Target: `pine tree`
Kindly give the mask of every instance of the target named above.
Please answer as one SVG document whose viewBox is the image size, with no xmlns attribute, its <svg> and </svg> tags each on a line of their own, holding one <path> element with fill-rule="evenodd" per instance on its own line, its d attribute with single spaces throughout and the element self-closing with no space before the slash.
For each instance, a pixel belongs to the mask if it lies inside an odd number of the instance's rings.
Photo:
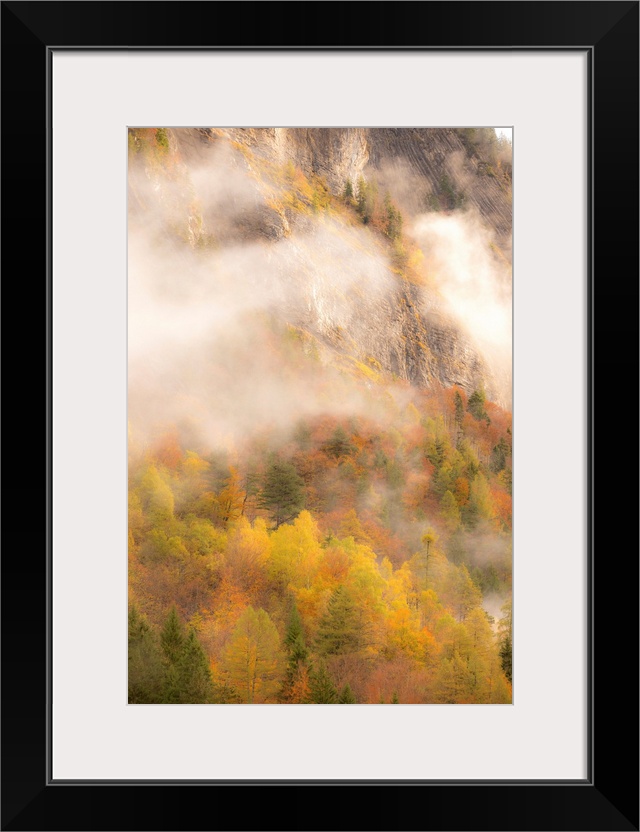
<svg viewBox="0 0 640 832">
<path fill-rule="evenodd" d="M 512 605 L 510 600 L 502 606 L 502 610 L 505 614 L 499 623 L 500 643 L 500 647 L 499 651 L 502 668 L 509 682 L 512 683 Z"/>
<path fill-rule="evenodd" d="M 384 198 L 384 206 L 386 218 L 385 233 L 392 240 L 396 240 L 401 236 L 403 219 L 401 213 L 392 202 L 390 195 L 387 191 Z"/>
<path fill-rule="evenodd" d="M 128 700 L 129 704 L 148 703 L 156 703 L 162 701 L 163 677 L 163 670 L 162 657 L 155 633 L 151 629 L 145 616 L 140 614 L 134 604 L 129 609 L 128 626 Z"/>
<path fill-rule="evenodd" d="M 353 452 L 354 447 L 344 429 L 339 425 L 333 433 L 332 436 L 323 448 L 326 454 L 336 459 L 348 456 Z"/>
<path fill-rule="evenodd" d="M 302 623 L 297 606 L 294 601 L 291 608 L 287 630 L 284 641 L 286 648 L 291 652 L 295 652 L 301 648 L 304 649 L 305 655 L 301 658 L 306 658 L 306 647 L 304 647 L 304 635 Z"/>
<path fill-rule="evenodd" d="M 357 191 L 358 189 L 356 204 L 356 209 L 362 218 L 364 222 L 368 222 L 365 220 L 365 216 L 367 205 L 367 184 L 364 177 L 360 176 L 357 183 Z"/>
<path fill-rule="evenodd" d="M 377 188 L 375 182 L 367 183 L 365 179 L 361 176 L 358 180 L 358 191 L 356 203 L 356 210 L 361 217 L 364 224 L 370 223 L 373 218 L 375 207 L 377 192 Z"/>
<path fill-rule="evenodd" d="M 469 398 L 467 405 L 467 409 L 477 421 L 486 420 L 488 425 L 490 423 L 490 419 L 485 408 L 486 397 L 483 390 L 475 390 Z"/>
<path fill-rule="evenodd" d="M 336 689 L 329 675 L 325 665 L 322 663 L 317 668 L 313 668 L 310 673 L 310 686 L 311 702 L 318 704 L 335 704 L 338 698 Z"/>
<path fill-rule="evenodd" d="M 456 432 L 456 448 L 459 448 L 463 435 L 464 407 L 462 397 L 457 389 L 454 395 L 455 418 Z"/>
<path fill-rule="evenodd" d="M 503 436 L 498 443 L 492 450 L 490 465 L 491 470 L 495 473 L 498 473 L 504 469 L 510 452 L 510 448 L 505 438 Z"/>
<path fill-rule="evenodd" d="M 350 178 L 347 178 L 344 188 L 343 193 L 343 197 L 345 201 L 350 202 L 354 199 L 354 191 L 352 182 Z"/>
<path fill-rule="evenodd" d="M 431 442 L 427 447 L 425 453 L 428 460 L 438 469 L 442 466 L 446 458 L 447 452 L 447 448 L 443 439 L 438 437 Z"/>
<path fill-rule="evenodd" d="M 394 690 L 393 695 L 391 700 L 391 704 L 400 704 L 397 692 L 395 691 Z"/>
<path fill-rule="evenodd" d="M 302 624 L 297 607 L 294 602 L 291 611 L 284 641 L 284 646 L 287 653 L 287 668 L 279 697 L 282 702 L 299 701 L 300 691 L 307 685 L 306 676 L 308 651 L 306 646 Z"/>
<path fill-rule="evenodd" d="M 277 528 L 282 524 L 294 518 L 304 506 L 304 497 L 303 482 L 296 470 L 295 465 L 275 459 L 267 469 L 260 500 L 260 505 L 270 511 L 273 520 Z"/>
<path fill-rule="evenodd" d="M 500 646 L 500 653 L 501 665 L 506 677 L 510 683 L 512 680 L 512 641 L 511 632 L 506 633 Z"/>
<path fill-rule="evenodd" d="M 162 700 L 163 704 L 180 704 L 180 686 L 177 669 L 175 664 L 169 664 L 165 669 L 163 684 L 163 691 Z"/>
<path fill-rule="evenodd" d="M 348 683 L 343 688 L 340 694 L 338 701 L 341 704 L 356 704 L 357 701 Z"/>
<path fill-rule="evenodd" d="M 463 401 L 459 391 L 456 389 L 454 396 L 455 416 L 455 422 L 459 429 L 462 425 L 464 418 L 464 410 Z"/>
<path fill-rule="evenodd" d="M 180 654 L 175 665 L 175 673 L 178 695 L 177 701 L 183 704 L 192 703 L 208 703 L 212 701 L 213 695 L 212 679 L 208 661 L 205 653 L 197 638 L 195 631 L 191 629 L 183 644 Z"/>
<path fill-rule="evenodd" d="M 319 652 L 324 655 L 332 655 L 356 652 L 362 647 L 362 627 L 359 612 L 348 590 L 342 584 L 332 594 L 326 611 L 319 624 L 316 644 Z"/>
<path fill-rule="evenodd" d="M 513 494 L 512 493 L 512 472 L 510 468 L 506 468 L 500 472 L 498 476 L 499 481 L 509 495 Z"/>
<path fill-rule="evenodd" d="M 187 635 L 178 614 L 176 606 L 172 605 L 160 635 L 160 639 L 164 661 L 163 687 L 162 699 L 163 703 L 207 703 L 213 700 L 213 685 L 207 657 L 197 638 L 195 630 L 191 628 Z"/>
<path fill-rule="evenodd" d="M 161 633 L 160 639 L 162 648 L 166 661 L 170 664 L 176 664 L 183 645 L 185 637 L 183 625 L 179 618 L 176 606 L 174 604 L 170 610 Z"/>
</svg>

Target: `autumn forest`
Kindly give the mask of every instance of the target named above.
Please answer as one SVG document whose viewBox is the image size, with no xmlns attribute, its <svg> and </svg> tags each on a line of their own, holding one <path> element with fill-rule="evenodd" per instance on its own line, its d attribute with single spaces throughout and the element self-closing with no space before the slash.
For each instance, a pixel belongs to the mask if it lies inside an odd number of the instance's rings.
<svg viewBox="0 0 640 832">
<path fill-rule="evenodd" d="M 500 329 L 510 306 L 510 182 L 510 149 L 490 131 L 373 131 L 171 130 L 142 128 L 129 130 L 129 704 L 504 704 L 512 702 L 511 582 L 512 578 L 510 347 Z"/>
</svg>

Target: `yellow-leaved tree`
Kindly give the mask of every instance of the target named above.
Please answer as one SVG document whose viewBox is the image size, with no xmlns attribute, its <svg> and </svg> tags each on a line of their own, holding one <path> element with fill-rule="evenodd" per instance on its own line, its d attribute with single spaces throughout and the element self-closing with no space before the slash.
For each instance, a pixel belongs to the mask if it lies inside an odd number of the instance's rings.
<svg viewBox="0 0 640 832">
<path fill-rule="evenodd" d="M 302 587 L 309 589 L 316 573 L 322 552 L 320 545 L 320 533 L 317 525 L 308 511 L 302 511 L 291 525 L 287 524 L 281 525 L 271 536 L 272 549 L 269 564 L 269 577 L 286 587 L 290 584 L 297 588 Z"/>
<path fill-rule="evenodd" d="M 283 655 L 280 644 L 280 638 L 276 628 L 266 611 L 249 606 L 243 612 L 237 622 L 222 658 L 222 667 L 227 683 L 233 687 L 244 703 L 262 703 L 274 700 L 279 690 L 283 667 Z"/>
<path fill-rule="evenodd" d="M 235 585 L 245 591 L 258 595 L 266 579 L 266 565 L 268 561 L 271 549 L 271 541 L 263 518 L 257 518 L 252 525 L 245 517 L 241 517 L 235 526 L 229 534 L 226 555 L 226 563 L 229 576 Z"/>
<path fill-rule="evenodd" d="M 150 465 L 145 472 L 140 481 L 140 493 L 144 512 L 152 524 L 159 525 L 172 519 L 174 512 L 174 498 L 171 488 L 154 465 Z"/>
<path fill-rule="evenodd" d="M 226 526 L 241 517 L 243 513 L 246 497 L 246 492 L 242 489 L 241 484 L 240 476 L 236 468 L 231 466 L 229 476 L 225 481 L 224 485 L 217 497 L 217 509 L 215 519 L 219 524 Z"/>
</svg>

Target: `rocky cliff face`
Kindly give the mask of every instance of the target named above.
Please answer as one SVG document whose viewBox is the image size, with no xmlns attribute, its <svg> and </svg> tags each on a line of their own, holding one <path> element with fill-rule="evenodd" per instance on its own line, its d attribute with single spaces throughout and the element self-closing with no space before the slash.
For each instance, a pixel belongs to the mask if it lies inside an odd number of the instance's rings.
<svg viewBox="0 0 640 832">
<path fill-rule="evenodd" d="M 360 128 L 351 129 L 315 128 L 275 128 L 260 130 L 233 130 L 228 132 L 233 138 L 251 148 L 256 154 L 274 158 L 283 164 L 290 161 L 306 173 L 322 177 L 334 193 L 340 193 L 348 177 L 355 181 L 365 168 L 369 157 L 369 147 L 367 131 Z"/>
<path fill-rule="evenodd" d="M 270 281 L 275 273 L 289 295 L 287 309 L 290 323 L 312 334 L 325 349 L 369 364 L 418 386 L 458 384 L 468 392 L 483 385 L 490 397 L 504 404 L 510 401 L 510 374 L 492 365 L 448 310 L 435 288 L 419 286 L 400 277 L 389 265 L 384 291 L 358 291 L 358 263 L 348 253 L 368 244 L 362 236 L 369 233 L 371 245 L 385 258 L 384 242 L 366 229 L 352 229 L 343 217 L 334 218 L 329 229 L 320 234 L 312 215 L 297 204 L 283 170 L 295 168 L 340 196 L 347 181 L 376 180 L 400 205 L 407 222 L 428 211 L 474 210 L 493 234 L 501 258 L 511 260 L 511 209 L 510 168 L 484 157 L 471 132 L 448 129 L 290 128 L 231 129 L 198 128 L 167 130 L 168 143 L 179 175 L 173 174 L 170 197 L 181 205 L 183 236 L 193 248 L 209 240 L 229 246 L 262 241 Z M 130 210 L 143 212 L 144 200 L 134 182 L 130 189 Z M 156 172 L 156 189 L 170 191 Z M 326 268 L 313 266 L 315 261 L 331 263 Z"/>
<path fill-rule="evenodd" d="M 416 213 L 429 207 L 431 197 L 439 193 L 455 201 L 461 201 L 465 207 L 474 206 L 488 225 L 494 230 L 499 240 L 510 252 L 512 225 L 511 186 L 510 162 L 504 170 L 483 157 L 482 146 L 475 147 L 469 131 L 450 129 L 398 129 L 386 128 L 369 130 L 370 164 L 375 169 L 390 170 L 389 180 L 393 180 L 393 174 L 407 170 L 411 173 L 411 190 L 402 189 L 401 194 L 410 211 Z"/>
<path fill-rule="evenodd" d="M 206 147 L 227 138 L 245 147 L 258 156 L 283 164 L 290 161 L 305 172 L 323 177 L 333 193 L 341 193 L 348 178 L 355 183 L 360 175 L 382 176 L 384 183 L 408 212 L 415 214 L 430 207 L 429 198 L 450 190 L 453 199 L 464 200 L 465 206 L 474 206 L 493 230 L 500 241 L 510 252 L 512 227 L 511 178 L 510 163 L 498 169 L 488 161 L 480 145 L 474 145 L 470 130 L 422 128 L 236 128 L 227 129 L 202 128 L 173 131 L 178 146 L 188 160 L 206 158 Z"/>
</svg>

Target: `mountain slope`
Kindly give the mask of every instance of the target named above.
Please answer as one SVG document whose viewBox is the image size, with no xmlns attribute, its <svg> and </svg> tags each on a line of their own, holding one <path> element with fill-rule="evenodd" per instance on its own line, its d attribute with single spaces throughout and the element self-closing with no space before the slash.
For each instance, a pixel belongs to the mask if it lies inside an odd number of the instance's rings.
<svg viewBox="0 0 640 832">
<path fill-rule="evenodd" d="M 133 229 L 137 220 L 155 235 L 168 231 L 195 250 L 210 249 L 215 260 L 224 249 L 253 245 L 252 277 L 261 288 L 278 286 L 279 302 L 270 294 L 267 301 L 289 324 L 306 329 L 324 349 L 359 362 L 374 362 L 388 375 L 420 387 L 457 384 L 469 394 L 479 386 L 500 403 L 510 402 L 510 367 L 497 360 L 452 311 L 445 287 L 437 280 L 442 258 L 430 269 L 429 254 L 442 248 L 439 240 L 424 246 L 419 239 L 421 217 L 472 217 L 484 230 L 481 257 L 487 260 L 497 288 L 506 296 L 510 291 L 509 263 L 511 220 L 509 165 L 501 165 L 495 146 L 486 151 L 494 166 L 481 158 L 482 143 L 465 131 L 442 129 L 336 129 L 284 128 L 238 129 L 195 128 L 162 130 L 160 154 L 152 131 L 133 131 L 133 149 L 130 171 L 130 201 Z M 375 184 L 380 214 L 383 192 L 387 191 L 403 215 L 405 232 L 395 243 L 381 232 L 383 220 L 362 226 L 354 209 L 341 198 L 348 181 L 356 191 L 358 181 Z M 155 209 L 151 226 L 146 208 L 159 191 L 161 198 L 161 214 Z M 238 285 L 246 283 L 246 275 L 236 275 Z"/>
</svg>

